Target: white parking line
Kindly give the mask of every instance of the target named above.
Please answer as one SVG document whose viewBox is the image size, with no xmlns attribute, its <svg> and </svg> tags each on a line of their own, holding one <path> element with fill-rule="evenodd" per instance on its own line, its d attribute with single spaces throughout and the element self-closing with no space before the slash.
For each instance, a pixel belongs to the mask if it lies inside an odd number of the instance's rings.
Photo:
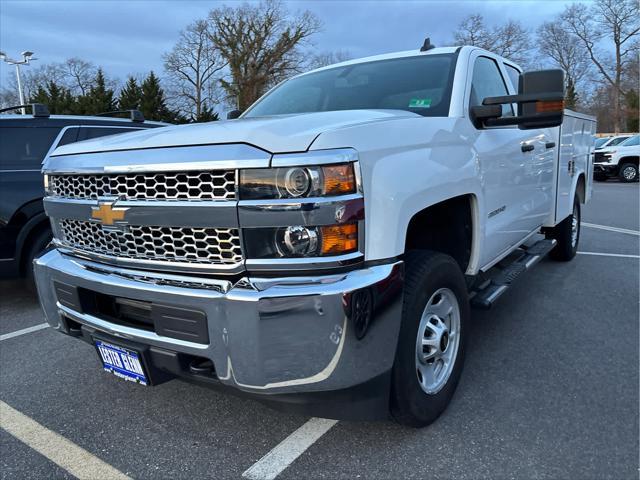
<svg viewBox="0 0 640 480">
<path fill-rule="evenodd" d="M 640 236 L 640 231 L 633 230 L 615 227 L 608 226 L 582 222 L 581 225 L 582 226 L 591 228 L 604 230 L 627 234 L 636 236 Z"/>
<path fill-rule="evenodd" d="M 312 418 L 295 431 L 248 469 L 242 475 L 242 477 L 253 480 L 273 480 L 313 444 L 336 424 L 338 420 L 333 420 L 317 418 Z"/>
<path fill-rule="evenodd" d="M 640 259 L 640 255 L 622 254 L 609 253 L 595 252 L 585 252 L 579 251 L 578 254 L 586 255 L 601 256 L 612 257 L 629 258 L 633 258 Z"/>
<path fill-rule="evenodd" d="M 98 458 L 60 435 L 48 429 L 0 400 L 0 426 L 10 434 L 33 449 L 77 478 L 91 480 L 97 479 L 130 480 L 128 476 Z"/>
<path fill-rule="evenodd" d="M 12 338 L 33 332 L 49 327 L 49 324 L 43 323 L 30 327 L 29 327 L 16 331 L 6 334 L 0 335 L 0 341 L 6 340 Z"/>
</svg>

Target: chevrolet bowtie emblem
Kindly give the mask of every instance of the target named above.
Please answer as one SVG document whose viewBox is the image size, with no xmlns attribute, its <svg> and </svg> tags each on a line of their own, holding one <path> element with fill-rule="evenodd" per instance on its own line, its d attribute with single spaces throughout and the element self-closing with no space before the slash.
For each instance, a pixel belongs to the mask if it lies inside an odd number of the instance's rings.
<svg viewBox="0 0 640 480">
<path fill-rule="evenodd" d="M 129 209 L 125 208 L 117 208 L 113 207 L 111 203 L 103 203 L 96 207 L 92 207 L 92 218 L 100 221 L 104 225 L 113 225 L 117 221 L 123 221 L 125 216 L 125 212 Z"/>
</svg>

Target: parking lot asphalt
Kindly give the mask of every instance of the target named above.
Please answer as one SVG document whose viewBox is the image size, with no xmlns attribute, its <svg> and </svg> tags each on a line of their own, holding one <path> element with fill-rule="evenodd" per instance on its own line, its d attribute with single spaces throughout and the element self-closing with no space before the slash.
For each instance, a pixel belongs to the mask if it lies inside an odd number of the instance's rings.
<svg viewBox="0 0 640 480">
<path fill-rule="evenodd" d="M 437 422 L 422 430 L 407 429 L 388 422 L 338 422 L 289 465 L 277 478 L 614 478 L 638 478 L 639 334 L 639 258 L 640 202 L 638 184 L 595 183 L 593 200 L 584 208 L 583 221 L 593 226 L 583 228 L 578 257 L 566 264 L 545 260 L 516 283 L 492 311 L 473 311 L 465 370 L 451 406 Z M 88 345 L 46 328 L 0 341 L 0 400 L 131 478 L 237 478 L 310 419 L 273 411 L 255 402 L 175 380 L 151 389 L 123 382 L 101 371 L 95 351 Z M 0 428 L 0 478 L 74 478 L 70 473 Z M 0 284 L 0 336 L 44 323 L 35 298 L 27 294 L 20 282 L 3 280 Z M 609 231 L 592 225 L 617 228 Z"/>
</svg>

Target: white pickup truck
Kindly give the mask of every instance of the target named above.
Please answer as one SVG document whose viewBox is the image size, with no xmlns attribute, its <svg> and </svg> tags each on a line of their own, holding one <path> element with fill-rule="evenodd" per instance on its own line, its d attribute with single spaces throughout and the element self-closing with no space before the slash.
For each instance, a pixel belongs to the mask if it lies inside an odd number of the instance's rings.
<svg viewBox="0 0 640 480">
<path fill-rule="evenodd" d="M 615 146 L 610 146 L 599 149 L 594 152 L 594 179 L 598 181 L 604 181 L 608 179 L 617 177 L 624 182 L 637 182 L 639 179 L 640 135 L 635 135 L 629 137 Z"/>
<path fill-rule="evenodd" d="M 298 75 L 272 89 L 237 119 L 139 132 L 59 147 L 45 160 L 46 210 L 55 233 L 52 248 L 34 263 L 39 297 L 50 326 L 94 345 L 103 368 L 124 379 L 151 386 L 176 377 L 245 394 L 269 404 L 319 416 L 353 419 L 391 417 L 402 424 L 420 427 L 434 421 L 450 401 L 462 372 L 471 306 L 489 308 L 515 279 L 548 253 L 564 262 L 575 256 L 580 234 L 580 206 L 591 198 L 593 118 L 563 110 L 563 73 L 555 70 L 522 73 L 517 64 L 476 47 L 434 48 L 426 41 L 422 49 L 355 60 Z"/>
</svg>

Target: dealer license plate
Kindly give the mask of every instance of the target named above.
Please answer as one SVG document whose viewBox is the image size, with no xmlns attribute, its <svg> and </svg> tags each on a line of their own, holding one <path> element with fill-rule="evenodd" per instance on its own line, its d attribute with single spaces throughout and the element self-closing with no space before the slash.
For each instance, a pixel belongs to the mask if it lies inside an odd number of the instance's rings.
<svg viewBox="0 0 640 480">
<path fill-rule="evenodd" d="M 95 345 L 98 351 L 102 361 L 104 370 L 113 374 L 122 379 L 144 385 L 148 385 L 148 381 L 143 369 L 139 354 L 137 352 L 99 340 L 95 340 Z"/>
</svg>

